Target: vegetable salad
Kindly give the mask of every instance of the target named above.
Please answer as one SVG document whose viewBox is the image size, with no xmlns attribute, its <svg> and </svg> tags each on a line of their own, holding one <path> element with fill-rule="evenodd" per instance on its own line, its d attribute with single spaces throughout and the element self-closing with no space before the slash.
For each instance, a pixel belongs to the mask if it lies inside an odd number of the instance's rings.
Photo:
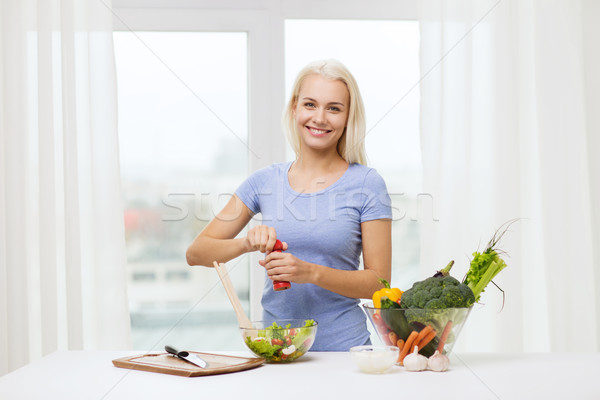
<svg viewBox="0 0 600 400">
<path fill-rule="evenodd" d="M 265 329 L 258 331 L 258 336 L 253 338 L 248 335 L 244 338 L 246 344 L 251 351 L 257 355 L 271 362 L 289 362 L 294 360 L 306 353 L 311 346 L 314 339 L 314 331 L 317 325 L 314 320 L 305 320 L 305 327 L 293 328 L 288 324 L 284 327 L 280 326 L 275 322 L 270 326 Z"/>
</svg>

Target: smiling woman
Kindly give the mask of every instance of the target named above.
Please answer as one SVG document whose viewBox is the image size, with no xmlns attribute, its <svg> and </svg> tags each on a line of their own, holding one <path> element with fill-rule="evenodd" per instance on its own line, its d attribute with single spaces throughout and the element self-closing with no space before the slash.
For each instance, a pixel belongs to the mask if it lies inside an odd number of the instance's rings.
<svg viewBox="0 0 600 400">
<path fill-rule="evenodd" d="M 334 60 L 324 60 L 311 63 L 300 71 L 294 85 L 284 118 L 293 132 L 286 132 L 290 137 L 299 136 L 299 152 L 293 162 L 275 163 L 253 173 L 239 185 L 232 200 L 198 235 L 188 249 L 188 260 L 191 265 L 210 266 L 210 260 L 227 261 L 246 253 L 259 252 L 265 255 L 259 264 L 265 268 L 262 297 L 263 319 L 270 323 L 295 318 L 316 320 L 320 325 L 312 349 L 320 351 L 344 351 L 355 345 L 370 344 L 365 315 L 358 306 L 361 298 L 367 298 L 380 288 L 378 277 L 389 281 L 391 273 L 391 207 L 385 183 L 377 171 L 355 161 L 364 145 L 364 110 L 355 79 L 344 65 Z M 260 223 L 239 239 L 235 238 L 256 214 Z M 272 281 L 292 281 L 292 287 L 282 292 L 272 289 Z M 235 208 L 245 210 L 233 219 L 222 218 Z M 284 252 L 273 251 L 278 239 L 282 240 Z M 364 260 L 364 268 L 358 268 L 361 255 Z"/>
<path fill-rule="evenodd" d="M 338 80 L 333 80 L 317 75 L 310 75 L 303 81 L 301 90 L 292 111 L 296 123 L 295 130 L 300 133 L 300 148 L 311 147 L 317 149 L 330 147 L 332 143 L 337 143 L 346 130 L 349 105 L 349 95 L 345 84 Z"/>
<path fill-rule="evenodd" d="M 293 149 L 297 158 L 300 154 L 301 144 L 307 133 L 314 137 L 324 137 L 325 132 L 314 132 L 315 128 L 332 128 L 333 135 L 326 133 L 328 137 L 333 136 L 338 145 L 337 152 L 342 155 L 350 162 L 365 163 L 364 144 L 365 125 L 364 116 L 364 105 L 354 78 L 344 74 L 345 68 L 339 68 L 339 62 L 331 59 L 327 63 L 315 62 L 310 64 L 300 71 L 298 80 L 294 84 L 294 89 L 302 88 L 301 92 L 292 93 L 283 118 L 283 123 L 287 131 L 287 138 Z M 346 135 L 343 141 L 338 141 L 342 135 Z"/>
</svg>

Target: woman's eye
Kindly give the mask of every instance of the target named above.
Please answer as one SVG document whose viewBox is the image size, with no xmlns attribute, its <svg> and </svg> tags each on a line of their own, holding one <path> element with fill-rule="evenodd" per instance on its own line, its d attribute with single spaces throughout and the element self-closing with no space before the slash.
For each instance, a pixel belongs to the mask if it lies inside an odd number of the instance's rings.
<svg viewBox="0 0 600 400">
<path fill-rule="evenodd" d="M 307 107 L 311 107 L 310 108 L 314 107 L 314 104 L 309 102 L 304 104 L 306 108 Z"/>
<path fill-rule="evenodd" d="M 342 111 L 337 107 L 333 106 L 329 108 L 332 112 L 333 111 L 337 112 Z"/>
</svg>

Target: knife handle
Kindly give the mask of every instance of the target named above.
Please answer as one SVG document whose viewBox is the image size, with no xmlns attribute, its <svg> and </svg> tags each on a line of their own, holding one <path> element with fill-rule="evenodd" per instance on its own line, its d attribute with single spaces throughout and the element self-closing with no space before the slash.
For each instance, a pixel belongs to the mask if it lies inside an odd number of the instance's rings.
<svg viewBox="0 0 600 400">
<path fill-rule="evenodd" d="M 167 345 L 165 345 L 164 349 L 169 353 L 179 357 L 186 357 L 190 354 L 188 352 L 184 351 L 179 351 L 175 348 L 171 346 Z"/>
</svg>

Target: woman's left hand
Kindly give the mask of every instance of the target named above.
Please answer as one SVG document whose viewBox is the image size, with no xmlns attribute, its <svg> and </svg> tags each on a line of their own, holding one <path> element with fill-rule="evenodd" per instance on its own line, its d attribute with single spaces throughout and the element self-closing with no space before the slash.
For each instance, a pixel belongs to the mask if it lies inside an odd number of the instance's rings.
<svg viewBox="0 0 600 400">
<path fill-rule="evenodd" d="M 268 276 L 271 280 L 278 281 L 285 281 L 297 283 L 311 283 L 311 264 L 302 260 L 287 252 L 271 252 L 266 256 L 264 260 L 259 260 L 259 264 L 265 267 Z"/>
</svg>

